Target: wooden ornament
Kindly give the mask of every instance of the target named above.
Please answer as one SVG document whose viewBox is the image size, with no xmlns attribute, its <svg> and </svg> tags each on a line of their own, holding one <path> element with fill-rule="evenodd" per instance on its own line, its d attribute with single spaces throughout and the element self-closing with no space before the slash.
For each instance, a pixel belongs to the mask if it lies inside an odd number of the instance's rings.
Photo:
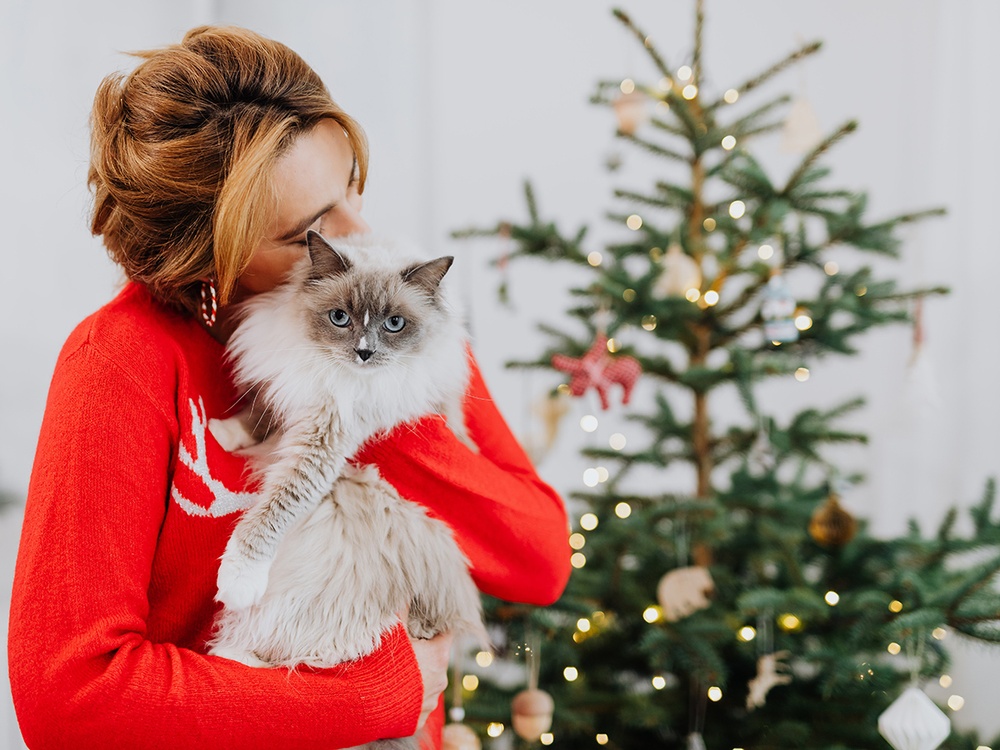
<svg viewBox="0 0 1000 750">
<path fill-rule="evenodd" d="M 691 289 L 700 291 L 702 280 L 701 268 L 695 259 L 684 252 L 680 244 L 675 242 L 671 244 L 661 262 L 661 271 L 653 287 L 654 294 L 660 297 L 685 297 Z"/>
<path fill-rule="evenodd" d="M 790 652 L 786 650 L 762 656 L 757 660 L 757 675 L 748 682 L 748 693 L 746 705 L 748 711 L 765 705 L 767 693 L 774 687 L 790 683 L 792 679 L 791 675 L 787 674 L 788 666 L 782 660 L 788 657 Z"/>
<path fill-rule="evenodd" d="M 481 750 L 481 743 L 477 735 L 471 728 L 466 725 L 458 723 L 451 723 L 444 726 L 442 733 L 442 750 Z"/>
<path fill-rule="evenodd" d="M 515 696 L 512 702 L 512 725 L 515 732 L 519 737 L 529 741 L 535 741 L 551 728 L 554 709 L 554 699 L 546 692 L 539 689 L 526 689 Z"/>
<path fill-rule="evenodd" d="M 698 565 L 669 571 L 660 581 L 657 588 L 657 597 L 665 620 L 675 622 L 688 616 L 698 610 L 708 607 L 710 603 L 709 597 L 714 591 L 714 583 L 707 568 Z"/>
<path fill-rule="evenodd" d="M 835 493 L 831 493 L 827 500 L 814 512 L 809 525 L 809 534 L 819 545 L 830 548 L 837 548 L 842 547 L 852 540 L 857 530 L 857 520 L 839 504 L 839 498 Z"/>
<path fill-rule="evenodd" d="M 627 135 L 632 135 L 649 118 L 647 97 L 639 91 L 632 91 L 627 94 L 621 94 L 614 101 L 613 106 L 617 121 L 619 131 Z"/>
</svg>

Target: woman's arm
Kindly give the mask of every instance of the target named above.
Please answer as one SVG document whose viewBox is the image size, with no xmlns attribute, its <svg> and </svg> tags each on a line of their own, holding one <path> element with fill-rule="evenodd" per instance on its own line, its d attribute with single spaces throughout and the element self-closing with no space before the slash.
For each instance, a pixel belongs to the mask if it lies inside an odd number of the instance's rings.
<svg viewBox="0 0 1000 750">
<path fill-rule="evenodd" d="M 61 358 L 51 387 L 28 497 L 14 584 L 9 634 L 9 668 L 15 707 L 25 740 L 32 749 L 121 747 L 178 749 L 344 747 L 412 733 L 421 709 L 422 684 L 413 651 L 401 627 L 386 636 L 379 651 L 357 662 L 322 671 L 253 668 L 149 638 L 152 625 L 149 591 L 185 587 L 182 573 L 165 580 L 150 580 L 168 517 L 171 453 L 170 420 L 139 376 L 129 377 L 106 355 L 85 344 Z M 189 538 L 194 560 L 205 541 L 196 530 Z M 213 607 L 210 597 L 203 605 L 209 618 Z M 172 614 L 158 611 L 159 623 Z"/>
<path fill-rule="evenodd" d="M 439 416 L 430 416 L 396 429 L 382 440 L 366 445 L 356 460 L 376 464 L 382 476 L 404 496 L 421 504 L 434 516 L 445 521 L 453 528 L 458 544 L 471 562 L 471 573 L 482 591 L 503 599 L 541 605 L 550 604 L 561 595 L 570 574 L 567 515 L 560 497 L 540 479 L 526 454 L 518 444 L 490 396 L 474 358 L 470 354 L 470 382 L 464 406 L 467 427 L 480 452 L 473 452 L 458 439 Z"/>
</svg>

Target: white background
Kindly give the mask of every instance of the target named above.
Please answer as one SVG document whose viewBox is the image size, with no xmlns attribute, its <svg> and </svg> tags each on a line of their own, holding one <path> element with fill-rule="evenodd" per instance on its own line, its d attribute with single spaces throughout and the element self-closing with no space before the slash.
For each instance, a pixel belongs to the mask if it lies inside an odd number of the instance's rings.
<svg viewBox="0 0 1000 750">
<path fill-rule="evenodd" d="M 561 0 L 478 2 L 443 0 L 130 1 L 3 0 L 0 22 L 0 205 L 3 241 L 0 280 L 0 488 L 24 496 L 49 378 L 59 348 L 75 323 L 112 296 L 120 278 L 87 228 L 87 120 L 92 94 L 103 75 L 133 65 L 121 52 L 174 42 L 191 26 L 211 21 L 244 25 L 290 44 L 323 76 L 338 102 L 362 122 L 371 140 L 372 164 L 365 214 L 372 225 L 453 254 L 487 380 L 514 429 L 524 437 L 538 430 L 529 407 L 555 380 L 503 369 L 506 360 L 536 356 L 545 341 L 533 329 L 536 322 L 564 323 L 566 276 L 551 268 L 529 262 L 511 271 L 513 310 L 496 304 L 497 273 L 487 265 L 501 247 L 492 241 L 454 242 L 449 231 L 524 217 L 521 180 L 533 179 L 543 213 L 568 231 L 588 222 L 595 243 L 624 231 L 602 223 L 613 186 L 646 189 L 639 154 L 614 142 L 611 111 L 587 104 L 597 79 L 657 80 L 651 65 L 601 1 Z M 916 384 L 909 381 L 910 330 L 900 327 L 869 335 L 858 357 L 813 363 L 810 381 L 769 384 L 761 396 L 765 408 L 783 415 L 799 404 L 827 405 L 860 393 L 868 397 L 868 409 L 850 423 L 871 433 L 871 446 L 838 453 L 837 462 L 870 478 L 844 499 L 850 510 L 871 520 L 876 533 L 898 534 L 911 515 L 933 525 L 949 505 L 971 503 L 1000 466 L 996 279 L 1000 254 L 993 228 L 999 202 L 996 94 L 1000 5 L 983 0 L 843 0 L 839 1 L 707 0 L 703 88 L 716 95 L 773 62 L 804 40 L 823 39 L 824 51 L 770 87 L 807 97 L 827 131 L 854 117 L 862 128 L 830 155 L 834 186 L 870 191 L 872 218 L 935 205 L 947 205 L 949 216 L 908 232 L 904 260 L 885 271 L 908 285 L 945 284 L 953 293 L 926 305 L 927 340 Z M 967 704 L 952 717 L 956 724 L 1000 732 L 993 681 L 1000 657 L 981 646 L 961 644 L 952 636 L 957 658 L 951 690 L 930 689 L 937 699 L 960 693 Z M 692 3 L 634 0 L 625 6 L 675 68 L 691 54 Z M 586 439 L 575 423 L 594 403 L 582 399 L 567 418 L 557 446 L 540 465 L 541 473 L 565 493 L 579 488 L 583 463 L 575 454 Z M 20 517 L 19 508 L 0 516 L 0 596 L 6 610 Z M 21 747 L 8 697 L 0 699 L 0 747 Z M 779 173 L 791 164 L 773 137 L 758 144 L 761 158 Z M 743 415 L 723 399 L 713 413 L 720 423 Z M 620 154 L 624 166 L 612 176 L 604 166 L 609 154 Z M 618 423 L 612 418 L 591 441 Z"/>
</svg>

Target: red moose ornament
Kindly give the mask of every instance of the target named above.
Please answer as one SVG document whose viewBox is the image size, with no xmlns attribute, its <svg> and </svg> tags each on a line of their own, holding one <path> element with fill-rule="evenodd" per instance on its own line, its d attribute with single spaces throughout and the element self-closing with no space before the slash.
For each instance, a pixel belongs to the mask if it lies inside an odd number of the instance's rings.
<svg viewBox="0 0 1000 750">
<path fill-rule="evenodd" d="M 614 358 L 608 353 L 606 335 L 599 333 L 590 349 L 581 359 L 559 354 L 554 355 L 551 361 L 554 368 L 571 375 L 570 392 L 575 396 L 582 396 L 590 386 L 597 389 L 603 410 L 609 409 L 608 390 L 612 384 L 620 384 L 623 388 L 622 404 L 627 404 L 636 381 L 641 373 L 641 366 L 635 358 L 628 356 Z"/>
</svg>

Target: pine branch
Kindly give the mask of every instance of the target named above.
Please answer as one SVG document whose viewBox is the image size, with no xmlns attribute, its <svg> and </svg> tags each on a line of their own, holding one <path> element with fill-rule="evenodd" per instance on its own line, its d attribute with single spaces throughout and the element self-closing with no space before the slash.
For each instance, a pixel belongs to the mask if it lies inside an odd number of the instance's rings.
<svg viewBox="0 0 1000 750">
<path fill-rule="evenodd" d="M 734 88 L 742 95 L 755 89 L 788 67 L 802 59 L 818 51 L 822 45 L 818 40 L 801 47 L 763 72 Z M 714 109 L 723 104 L 724 100 L 720 99 L 710 105 L 707 109 Z"/>
<path fill-rule="evenodd" d="M 838 142 L 857 129 L 858 125 L 856 121 L 852 120 L 843 125 L 814 148 L 803 160 L 797 169 L 793 172 L 788 181 L 785 188 L 781 191 L 783 195 L 789 194 L 817 160 Z"/>
<path fill-rule="evenodd" d="M 665 77 L 672 80 L 672 74 L 665 60 L 652 43 L 650 38 L 636 26 L 629 16 L 621 8 L 614 8 L 613 14 L 635 37 L 647 52 L 650 56 L 654 64 L 660 73 Z"/>
</svg>

